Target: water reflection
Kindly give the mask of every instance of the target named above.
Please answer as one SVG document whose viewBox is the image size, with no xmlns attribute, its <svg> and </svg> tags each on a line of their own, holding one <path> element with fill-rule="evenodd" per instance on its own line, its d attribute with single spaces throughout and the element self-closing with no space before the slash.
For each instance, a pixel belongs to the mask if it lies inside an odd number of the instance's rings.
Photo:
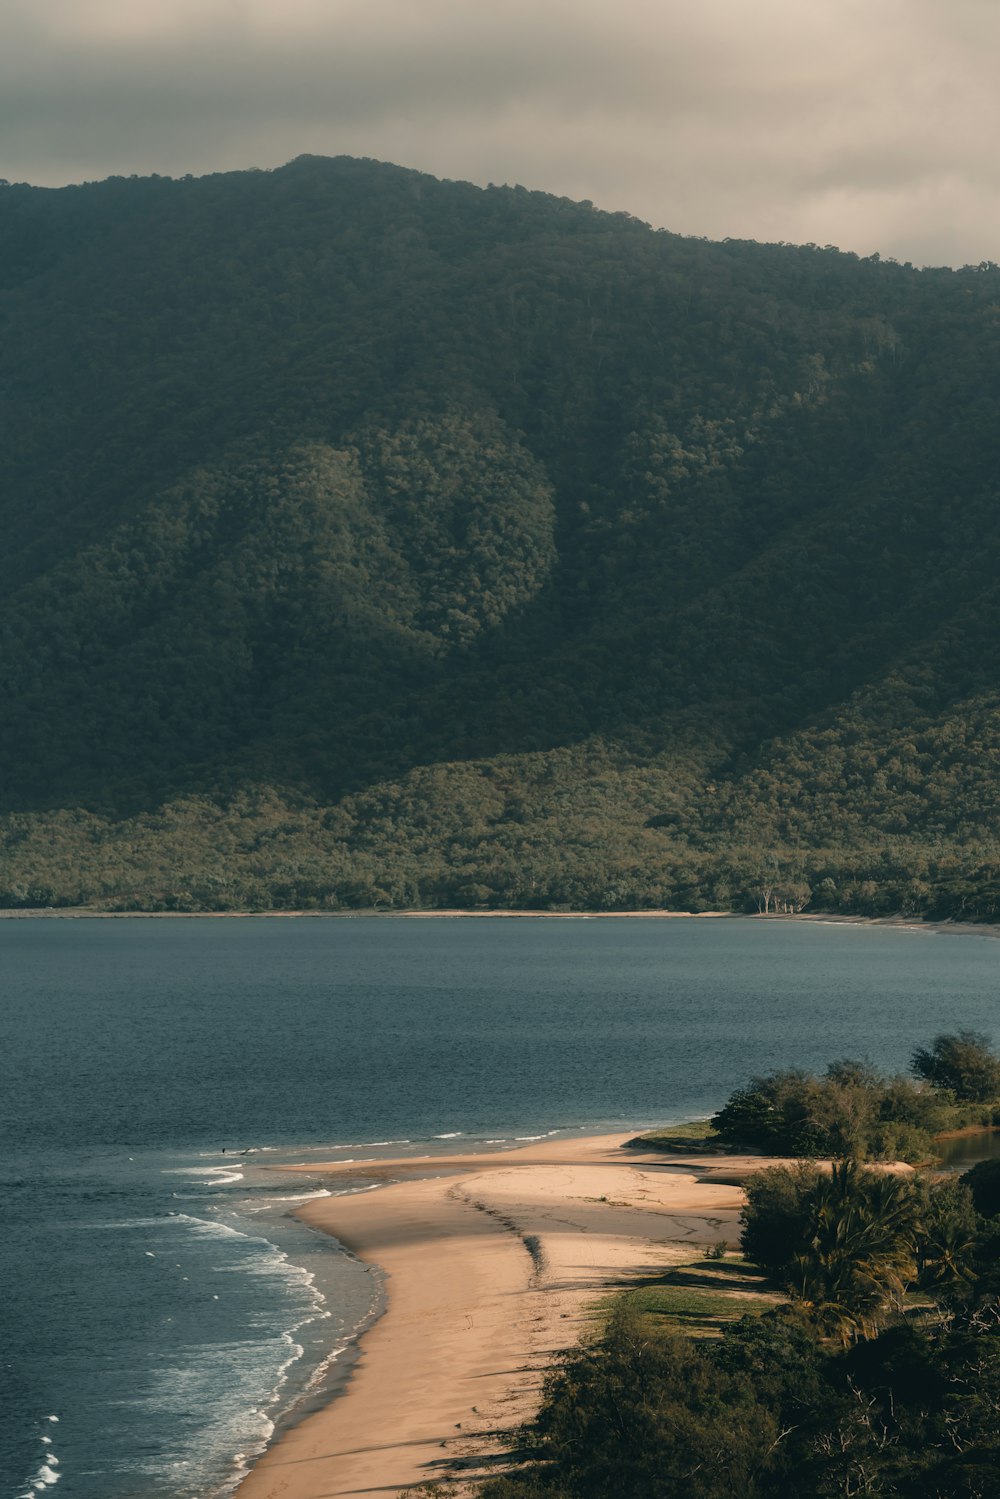
<svg viewBox="0 0 1000 1499">
<path fill-rule="evenodd" d="M 936 1142 L 941 1165 L 946 1170 L 963 1172 L 981 1161 L 1000 1158 L 1000 1129 L 991 1128 Z"/>
</svg>

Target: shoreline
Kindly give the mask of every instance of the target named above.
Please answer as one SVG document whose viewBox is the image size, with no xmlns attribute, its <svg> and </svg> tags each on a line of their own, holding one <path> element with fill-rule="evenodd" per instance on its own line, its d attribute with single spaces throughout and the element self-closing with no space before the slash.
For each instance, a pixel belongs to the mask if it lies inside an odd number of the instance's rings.
<svg viewBox="0 0 1000 1499">
<path fill-rule="evenodd" d="M 568 911 L 558 910 L 456 908 L 329 911 L 301 910 L 171 911 L 115 911 L 84 907 L 59 907 L 51 908 L 0 908 L 0 920 L 154 920 L 158 921 L 211 920 L 321 920 L 325 921 L 402 919 L 413 920 L 662 920 L 733 921 L 763 923 L 800 923 L 856 927 L 872 927 L 920 933 L 977 935 L 994 938 L 1000 937 L 1000 923 L 971 921 L 925 921 L 909 915 L 869 916 L 831 912 L 765 913 L 730 911 L 691 911 L 659 909 L 613 911 L 584 909 Z"/>
<path fill-rule="evenodd" d="M 325 1405 L 279 1433 L 235 1491 L 239 1499 L 325 1499 L 377 1491 L 388 1496 L 432 1479 L 458 1483 L 494 1470 L 516 1431 L 536 1410 L 544 1377 L 554 1360 L 594 1324 L 596 1300 L 689 1258 L 698 1246 L 737 1237 L 742 1178 L 767 1162 L 757 1157 L 698 1157 L 665 1161 L 659 1150 L 624 1149 L 632 1133 L 530 1143 L 513 1150 L 360 1163 L 334 1162 L 279 1168 L 336 1181 L 384 1179 L 380 1190 L 313 1200 L 295 1211 L 303 1221 L 331 1235 L 383 1277 L 383 1312 L 357 1335 L 350 1374 Z"/>
</svg>

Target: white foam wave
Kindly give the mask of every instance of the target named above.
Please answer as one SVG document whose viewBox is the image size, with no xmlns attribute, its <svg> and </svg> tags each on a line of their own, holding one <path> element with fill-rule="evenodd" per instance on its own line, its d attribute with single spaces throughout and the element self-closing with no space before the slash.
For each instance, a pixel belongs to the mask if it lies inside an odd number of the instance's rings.
<svg viewBox="0 0 1000 1499">
<path fill-rule="evenodd" d="M 464 1133 L 460 1131 L 440 1134 L 435 1135 L 433 1138 L 438 1139 L 453 1139 L 459 1137 Z"/>
<path fill-rule="evenodd" d="M 250 1335 L 237 1342 L 198 1346 L 196 1358 L 189 1347 L 175 1363 L 160 1364 L 154 1384 L 131 1403 L 140 1408 L 181 1417 L 195 1409 L 211 1413 L 179 1455 L 185 1467 L 201 1470 L 214 1463 L 217 1472 L 230 1463 L 230 1475 L 215 1493 L 219 1498 L 231 1494 L 269 1443 L 275 1429 L 272 1416 L 281 1405 L 283 1391 L 297 1362 L 303 1358 L 307 1342 L 315 1346 L 316 1332 L 305 1338 L 302 1330 L 332 1316 L 310 1270 L 293 1263 L 285 1251 L 262 1236 L 244 1232 L 226 1223 L 178 1212 L 168 1220 L 194 1238 L 218 1244 L 219 1252 L 211 1271 L 279 1283 L 291 1294 L 289 1326 L 279 1334 L 270 1331 L 271 1314 L 251 1315 L 245 1325 Z M 341 1342 L 323 1361 L 324 1368 L 346 1346 Z M 329 1195 L 326 1190 L 301 1196 Z M 318 1377 L 311 1374 L 307 1387 Z"/>
<path fill-rule="evenodd" d="M 240 1150 L 218 1149 L 196 1151 L 195 1155 L 200 1159 L 216 1159 L 223 1157 L 230 1159 L 243 1155 L 259 1153 L 271 1153 L 279 1151 L 283 1147 L 273 1146 L 256 1146 Z"/>
<path fill-rule="evenodd" d="M 228 1166 L 207 1167 L 166 1168 L 163 1174 L 178 1175 L 196 1179 L 204 1179 L 210 1185 L 223 1185 L 244 1180 L 244 1174 L 241 1169 Z"/>
<path fill-rule="evenodd" d="M 528 1135 L 515 1137 L 515 1140 L 519 1142 L 532 1142 L 541 1140 L 547 1137 L 544 1133 L 537 1135 Z"/>
<path fill-rule="evenodd" d="M 506 1136 L 501 1138 L 487 1139 L 482 1143 L 489 1144 L 493 1144 L 508 1143 Z"/>
<path fill-rule="evenodd" d="M 44 1446 L 42 1458 L 34 1475 L 28 1480 L 22 1493 L 17 1495 L 17 1499 L 33 1499 L 55 1485 L 62 1475 L 59 1471 L 60 1461 L 52 1450 L 52 1437 L 42 1434 L 39 1439 Z M 47 1422 L 58 1423 L 58 1416 L 51 1415 L 46 1418 Z"/>
<path fill-rule="evenodd" d="M 230 1494 L 266 1447 L 275 1429 L 268 1410 L 278 1399 L 291 1367 L 301 1355 L 302 1349 L 289 1333 L 251 1343 L 244 1341 L 202 1349 L 196 1362 L 187 1361 L 159 1366 L 153 1386 L 131 1403 L 136 1409 L 183 1418 L 193 1405 L 205 1412 L 205 1420 L 199 1422 L 197 1432 L 180 1448 L 184 1456 L 171 1461 L 171 1468 L 203 1468 L 206 1461 L 217 1463 L 217 1472 L 225 1462 L 232 1462 L 231 1475 L 216 1493 Z M 140 1470 L 156 1476 L 158 1467 L 138 1465 Z M 219 1399 L 222 1390 L 228 1398 Z"/>
<path fill-rule="evenodd" d="M 136 1228 L 153 1228 L 162 1227 L 165 1220 L 161 1218 L 140 1218 L 136 1219 L 117 1220 L 98 1222 L 90 1226 L 96 1230 L 128 1230 Z M 177 1218 L 178 1214 L 168 1214 L 166 1218 Z M 50 1417 L 49 1419 L 59 1419 Z"/>
<path fill-rule="evenodd" d="M 360 1158 L 354 1157 L 347 1157 L 335 1164 L 362 1164 L 377 1163 L 381 1164 L 379 1158 L 371 1157 L 364 1157 Z"/>
<path fill-rule="evenodd" d="M 350 1340 L 346 1339 L 336 1345 L 318 1365 L 305 1385 L 303 1393 L 308 1395 L 323 1383 L 333 1365 L 350 1344 Z"/>
<path fill-rule="evenodd" d="M 324 1153 L 331 1153 L 362 1148 L 379 1148 L 397 1145 L 404 1145 L 412 1143 L 410 1139 L 391 1139 L 371 1142 L 358 1142 L 318 1147 L 303 1147 L 311 1152 Z"/>
<path fill-rule="evenodd" d="M 150 1254 L 154 1243 L 164 1269 L 180 1254 L 195 1286 L 210 1292 L 212 1282 L 222 1286 L 221 1306 L 213 1300 L 205 1342 L 179 1344 L 173 1358 L 167 1353 L 155 1376 L 135 1387 L 127 1404 L 162 1414 L 181 1435 L 171 1454 L 172 1477 L 161 1454 L 134 1455 L 134 1467 L 158 1483 L 157 1491 L 204 1495 L 210 1483 L 197 1487 L 197 1475 L 228 1474 L 218 1496 L 231 1494 L 272 1438 L 278 1412 L 299 1401 L 305 1390 L 314 1390 L 350 1343 L 331 1293 L 332 1311 L 311 1270 L 290 1260 L 296 1249 L 271 1243 L 266 1221 L 243 1216 L 268 1207 L 272 1213 L 334 1193 L 302 1182 L 303 1190 L 283 1193 L 281 1177 L 266 1183 L 267 1198 L 250 1195 L 250 1189 L 214 1194 L 213 1187 L 243 1179 L 236 1167 L 205 1162 L 171 1168 L 188 1200 L 173 1213 L 105 1222 L 105 1228 L 134 1232 L 133 1251 Z M 50 1446 L 36 1476 L 22 1485 L 25 1499 L 46 1499 L 60 1474 Z M 252 1306 L 240 1311 L 242 1336 L 223 1345 L 212 1341 L 218 1332 L 230 1328 L 223 1309 L 234 1304 L 242 1308 L 247 1296 Z M 374 1188 L 374 1184 L 347 1188 L 350 1193 Z"/>
<path fill-rule="evenodd" d="M 314 1191 L 300 1194 L 292 1193 L 279 1196 L 257 1199 L 251 1203 L 241 1204 L 241 1212 L 255 1214 L 266 1211 L 270 1206 L 287 1206 L 333 1195 L 328 1189 L 319 1189 Z"/>
<path fill-rule="evenodd" d="M 287 1253 L 266 1238 L 244 1233 L 226 1224 L 178 1213 L 177 1217 L 186 1223 L 194 1237 L 204 1240 L 241 1240 L 244 1251 L 237 1260 L 213 1267 L 215 1273 L 279 1279 L 287 1286 L 295 1286 L 308 1297 L 308 1304 L 304 1315 L 289 1330 L 295 1332 L 312 1321 L 328 1317 L 326 1299 L 316 1285 L 313 1272 L 291 1261 Z"/>
<path fill-rule="evenodd" d="M 205 1219 L 183 1212 L 176 1212 L 169 1215 L 169 1221 L 174 1224 L 183 1224 L 191 1230 L 196 1238 L 247 1239 L 251 1237 L 224 1223 L 214 1220 Z M 257 1242 L 266 1243 L 269 1241 L 261 1239 Z"/>
</svg>

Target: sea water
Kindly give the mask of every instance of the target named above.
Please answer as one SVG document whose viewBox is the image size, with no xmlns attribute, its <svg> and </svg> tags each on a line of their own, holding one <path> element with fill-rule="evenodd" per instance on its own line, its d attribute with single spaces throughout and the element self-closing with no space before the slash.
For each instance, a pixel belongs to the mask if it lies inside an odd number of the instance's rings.
<svg viewBox="0 0 1000 1499">
<path fill-rule="evenodd" d="M 0 1291 L 0 1495 L 68 1499 L 200 1499 L 228 1493 L 279 1425 L 329 1393 L 351 1358 L 351 1335 L 379 1308 L 379 1276 L 290 1215 L 296 1203 L 331 1189 L 319 1176 L 282 1174 L 282 1164 L 424 1156 L 465 1146 L 501 1150 L 520 1140 L 680 1120 L 710 1113 L 748 1075 L 778 1066 L 820 1067 L 835 1057 L 864 1056 L 886 1069 L 904 1069 L 913 1048 L 944 1028 L 997 1029 L 1000 943 L 974 930 L 944 933 L 790 921 L 577 919 L 22 919 L 0 920 L 0 1190 L 4 1215 Z M 370 1189 L 363 1177 L 335 1190 Z"/>
</svg>

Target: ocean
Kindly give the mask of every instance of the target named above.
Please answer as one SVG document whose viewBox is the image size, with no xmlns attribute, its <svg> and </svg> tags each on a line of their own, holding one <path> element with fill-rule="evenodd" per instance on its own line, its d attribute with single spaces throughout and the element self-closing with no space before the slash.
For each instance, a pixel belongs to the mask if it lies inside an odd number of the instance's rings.
<svg viewBox="0 0 1000 1499">
<path fill-rule="evenodd" d="M 209 1499 L 229 1493 L 276 1428 L 332 1392 L 350 1367 L 353 1334 L 380 1308 L 379 1276 L 290 1215 L 297 1202 L 327 1189 L 320 1178 L 282 1173 L 282 1164 L 427 1156 L 460 1146 L 501 1150 L 520 1139 L 639 1127 L 707 1115 L 750 1074 L 786 1064 L 819 1068 L 835 1057 L 860 1056 L 901 1071 L 914 1047 L 946 1028 L 997 1030 L 1000 943 L 973 929 L 945 933 L 799 921 L 572 919 L 248 918 L 100 919 L 0 919 L 0 1190 L 3 1202 L 0 1495 L 26 1499 Z M 376 1189 L 360 1178 L 345 1191 Z"/>
</svg>

